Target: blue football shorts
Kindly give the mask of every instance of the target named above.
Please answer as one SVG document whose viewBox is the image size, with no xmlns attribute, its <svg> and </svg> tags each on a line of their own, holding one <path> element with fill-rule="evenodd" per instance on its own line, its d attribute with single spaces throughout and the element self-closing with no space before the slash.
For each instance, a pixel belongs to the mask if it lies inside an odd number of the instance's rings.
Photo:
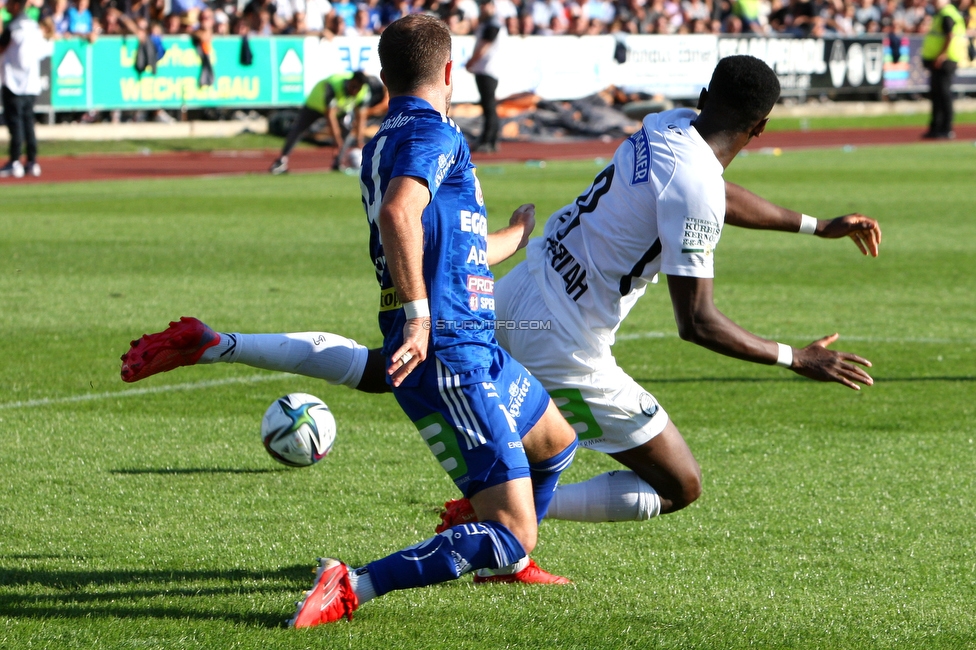
<svg viewBox="0 0 976 650">
<path fill-rule="evenodd" d="M 469 497 L 484 489 L 516 479 L 529 477 L 529 466 L 521 440 L 541 418 L 550 400 L 541 384 L 520 364 L 501 348 L 496 348 L 491 366 L 471 373 L 453 374 L 450 369 L 433 355 L 413 372 L 422 374 L 414 386 L 394 388 L 393 392 L 401 407 L 414 424 L 437 460 L 465 496 Z"/>
</svg>

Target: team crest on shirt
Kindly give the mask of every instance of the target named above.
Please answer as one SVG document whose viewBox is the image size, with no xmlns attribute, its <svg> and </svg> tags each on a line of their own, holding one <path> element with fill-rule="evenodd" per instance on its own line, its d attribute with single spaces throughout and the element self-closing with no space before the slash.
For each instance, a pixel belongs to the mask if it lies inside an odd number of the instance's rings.
<svg viewBox="0 0 976 650">
<path fill-rule="evenodd" d="M 479 206 L 484 206 L 484 198 L 481 186 L 475 170 L 472 170 L 472 174 L 474 178 L 475 188 L 475 197 L 476 201 Z"/>
<path fill-rule="evenodd" d="M 648 417 L 652 417 L 657 413 L 659 406 L 650 393 L 645 391 L 641 393 L 638 399 L 641 412 Z"/>
</svg>

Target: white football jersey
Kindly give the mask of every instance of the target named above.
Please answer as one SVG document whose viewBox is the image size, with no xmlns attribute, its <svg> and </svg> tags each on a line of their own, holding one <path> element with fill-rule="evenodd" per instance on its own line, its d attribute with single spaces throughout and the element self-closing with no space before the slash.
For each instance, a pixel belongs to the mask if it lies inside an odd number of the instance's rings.
<svg viewBox="0 0 976 650">
<path fill-rule="evenodd" d="M 678 109 L 646 116 L 641 129 L 618 147 L 609 166 L 598 174 L 590 188 L 570 204 L 553 214 L 545 224 L 544 235 L 529 242 L 526 262 L 540 286 L 548 309 L 569 329 L 579 331 L 579 342 L 597 350 L 613 343 L 616 330 L 659 271 L 671 275 L 713 278 L 713 255 L 723 227 L 726 204 L 723 168 L 707 143 L 691 124 L 698 114 L 690 109 Z"/>
</svg>

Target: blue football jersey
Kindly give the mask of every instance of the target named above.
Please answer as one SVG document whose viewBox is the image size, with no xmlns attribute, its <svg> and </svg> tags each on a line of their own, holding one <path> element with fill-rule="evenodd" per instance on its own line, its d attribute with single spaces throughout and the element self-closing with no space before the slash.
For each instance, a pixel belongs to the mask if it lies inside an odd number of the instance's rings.
<svg viewBox="0 0 976 650">
<path fill-rule="evenodd" d="M 390 181 L 396 177 L 409 176 L 424 180 L 432 196 L 422 215 L 424 238 L 424 272 L 432 319 L 431 352 L 455 374 L 470 373 L 490 366 L 495 343 L 493 277 L 487 265 L 487 220 L 483 197 L 470 156 L 470 150 L 459 128 L 425 101 L 416 97 L 402 96 L 391 99 L 387 116 L 376 135 L 364 148 L 361 181 L 362 196 L 370 229 L 370 251 L 380 288 L 379 322 L 384 338 L 383 352 L 388 358 L 401 346 L 405 315 L 396 295 L 385 257 L 378 224 L 381 203 Z"/>
</svg>

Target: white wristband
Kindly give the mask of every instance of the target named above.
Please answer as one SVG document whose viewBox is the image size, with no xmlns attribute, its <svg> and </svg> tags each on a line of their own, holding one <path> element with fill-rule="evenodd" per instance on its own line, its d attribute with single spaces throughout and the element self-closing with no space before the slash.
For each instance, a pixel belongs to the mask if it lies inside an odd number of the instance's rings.
<svg viewBox="0 0 976 650">
<path fill-rule="evenodd" d="M 429 303 L 427 299 L 422 299 L 402 304 L 407 319 L 428 318 L 430 315 Z"/>
<path fill-rule="evenodd" d="M 777 343 L 778 349 L 778 357 L 777 355 L 776 365 L 788 368 L 792 367 L 793 359 L 793 352 L 792 347 L 781 343 Z"/>
<path fill-rule="evenodd" d="M 817 218 L 802 213 L 801 217 L 801 221 L 798 233 L 803 234 L 815 234 L 818 222 Z"/>
</svg>

